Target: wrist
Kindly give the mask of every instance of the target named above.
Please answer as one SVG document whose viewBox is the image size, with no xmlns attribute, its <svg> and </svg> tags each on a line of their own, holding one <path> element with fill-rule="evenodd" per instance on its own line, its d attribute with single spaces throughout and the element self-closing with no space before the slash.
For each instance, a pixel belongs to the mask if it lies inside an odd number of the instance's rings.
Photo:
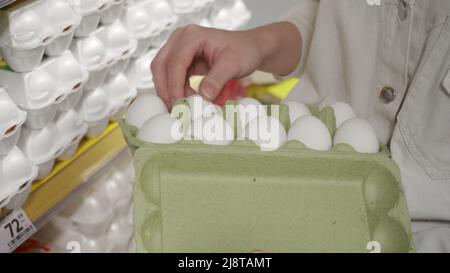
<svg viewBox="0 0 450 273">
<path fill-rule="evenodd" d="M 256 42 L 257 49 L 260 53 L 261 59 L 261 63 L 259 69 L 268 72 L 282 75 L 283 74 L 289 74 L 294 71 L 300 61 L 301 55 L 301 46 L 302 40 L 300 32 L 295 25 L 289 22 L 279 22 L 250 30 Z"/>
</svg>

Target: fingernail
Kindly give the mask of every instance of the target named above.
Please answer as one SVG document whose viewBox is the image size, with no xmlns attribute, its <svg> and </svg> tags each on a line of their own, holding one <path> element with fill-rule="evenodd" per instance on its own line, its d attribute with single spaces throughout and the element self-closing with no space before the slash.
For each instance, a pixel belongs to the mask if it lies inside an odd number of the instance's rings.
<svg viewBox="0 0 450 273">
<path fill-rule="evenodd" d="M 208 87 L 204 87 L 201 91 L 201 94 L 209 101 L 213 100 L 214 98 L 214 91 Z"/>
</svg>

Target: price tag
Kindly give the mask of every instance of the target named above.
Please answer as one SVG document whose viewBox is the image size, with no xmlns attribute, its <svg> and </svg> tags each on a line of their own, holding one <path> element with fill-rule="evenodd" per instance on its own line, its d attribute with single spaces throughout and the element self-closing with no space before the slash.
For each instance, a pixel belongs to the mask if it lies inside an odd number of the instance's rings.
<svg viewBox="0 0 450 273">
<path fill-rule="evenodd" d="M 0 222 L 0 253 L 10 252 L 14 251 L 17 247 L 30 237 L 36 232 L 36 229 L 25 213 L 22 209 L 11 212 L 11 213 L 5 218 Z"/>
</svg>

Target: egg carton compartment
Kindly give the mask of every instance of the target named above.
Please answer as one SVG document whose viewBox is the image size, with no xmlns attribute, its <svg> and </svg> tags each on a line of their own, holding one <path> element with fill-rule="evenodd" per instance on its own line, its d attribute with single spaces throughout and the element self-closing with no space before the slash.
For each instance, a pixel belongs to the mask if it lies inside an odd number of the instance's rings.
<svg viewBox="0 0 450 273">
<path fill-rule="evenodd" d="M 16 144 L 20 135 L 21 128 L 24 123 L 26 119 L 27 114 L 23 111 L 16 105 L 2 88 L 0 88 L 0 156 L 9 154 Z"/>
<path fill-rule="evenodd" d="M 13 210 L 20 207 L 26 200 L 29 194 L 31 184 L 37 176 L 38 172 L 38 168 L 31 163 L 19 148 L 15 147 L 5 156 L 0 156 L 0 207 L 9 210 Z"/>
<path fill-rule="evenodd" d="M 144 55 L 136 59 L 132 60 L 126 72 L 126 75 L 135 86 L 139 94 L 140 93 L 145 93 L 152 92 L 155 86 L 154 85 L 152 73 L 149 73 L 149 68 L 151 64 L 159 49 L 155 48 L 150 50 Z"/>
<path fill-rule="evenodd" d="M 96 181 L 88 193 L 71 205 L 42 229 L 35 236 L 38 240 L 48 242 L 64 248 L 71 241 L 74 236 L 78 237 L 82 252 L 128 252 L 132 246 L 133 230 L 133 224 L 130 220 L 131 211 L 132 189 L 129 179 L 124 172 L 122 166 L 113 167 L 105 174 Z"/>
<path fill-rule="evenodd" d="M 136 173 L 134 208 L 137 251 L 144 252 L 248 252 L 258 249 L 273 252 L 367 252 L 368 243 L 375 241 L 380 244 L 382 252 L 414 252 L 415 248 L 411 232 L 410 219 L 403 192 L 399 170 L 386 147 L 382 145 L 378 153 L 359 153 L 351 146 L 344 143 L 338 144 L 326 151 L 312 150 L 299 141 L 289 141 L 275 151 L 262 153 L 259 147 L 249 140 L 237 140 L 226 146 L 206 145 L 199 141 L 182 140 L 174 144 L 153 144 L 137 139 L 138 129 L 122 120 L 120 124 L 134 158 Z M 311 107 L 307 110 L 323 123 L 332 137 L 336 131 L 336 116 L 332 107 Z M 282 105 L 277 119 L 287 130 L 297 122 L 291 124 L 289 106 Z M 235 137 L 239 130 L 237 125 L 234 129 Z M 232 118 L 239 118 L 238 112 Z M 184 100 L 181 104 L 190 104 Z"/>
<path fill-rule="evenodd" d="M 14 72 L 6 68 L 0 69 L 0 83 L 7 87 L 6 90 L 8 94 L 18 106 L 28 113 L 26 124 L 29 128 L 38 129 L 43 127 L 53 120 L 58 108 L 66 110 L 74 106 L 88 78 L 88 74 L 69 51 L 65 51 L 61 56 L 54 57 L 46 59 L 37 69 L 31 72 L 23 73 Z"/>
<path fill-rule="evenodd" d="M 133 38 L 137 40 L 137 48 L 133 54 L 133 58 L 137 58 L 145 54 L 150 47 L 153 41 L 165 31 L 173 29 L 176 25 L 178 20 L 177 16 L 173 14 L 167 2 L 163 0 L 159 0 L 155 1 L 151 0 L 145 0 L 143 1 L 131 3 L 126 6 L 121 16 L 122 21 L 129 31 Z"/>
<path fill-rule="evenodd" d="M 84 89 L 93 90 L 103 83 L 109 74 L 114 75 L 125 70 L 129 60 L 136 49 L 137 43 L 130 35 L 128 31 L 120 21 L 116 20 L 112 25 L 101 27 L 92 33 L 87 37 L 79 39 L 75 39 L 71 46 L 71 50 L 76 58 L 89 73 L 89 78 Z"/>
<path fill-rule="evenodd" d="M 79 24 L 81 19 L 79 15 L 72 10 L 65 0 L 41 0 L 37 1 L 26 1 L 20 4 L 15 5 L 8 9 L 0 11 L 0 25 L 5 27 L 1 32 L 0 39 L 2 44 L 0 51 L 5 60 L 12 69 L 18 72 L 28 72 L 33 70 L 39 66 L 45 52 L 49 55 L 58 55 L 65 51 L 69 45 L 72 39 L 73 31 Z"/>
<path fill-rule="evenodd" d="M 38 180 L 45 178 L 52 170 L 57 158 L 62 158 L 73 155 L 69 150 L 73 150 L 73 146 L 77 146 L 88 129 L 80 114 L 79 114 L 74 110 L 70 110 L 65 112 L 60 112 L 53 121 L 40 129 L 31 129 L 27 127 L 23 128 L 21 135 L 18 142 L 18 146 L 32 163 L 38 167 Z"/>
<path fill-rule="evenodd" d="M 75 12 L 81 16 L 81 20 L 79 26 L 75 29 L 74 34 L 75 37 L 80 38 L 87 37 L 91 33 L 96 30 L 99 25 L 101 18 L 101 14 L 103 10 L 107 7 L 104 0 L 81 0 L 77 1 L 67 1 L 71 5 Z"/>
<path fill-rule="evenodd" d="M 137 94 L 137 90 L 127 76 L 121 73 L 110 79 L 102 86 L 108 96 L 108 102 L 112 110 L 111 114 L 110 114 L 113 120 L 117 120 L 121 118 L 125 113 L 128 107 Z"/>
<path fill-rule="evenodd" d="M 78 148 L 81 141 L 87 132 L 88 126 L 84 121 L 79 113 L 74 109 L 70 109 L 70 110 L 63 112 L 58 113 L 55 120 L 56 127 L 58 130 L 58 135 L 62 144 L 59 146 L 64 147 L 64 151 L 57 156 L 59 161 L 66 160 L 70 158 L 74 155 Z"/>
<path fill-rule="evenodd" d="M 107 25 L 111 24 L 119 18 L 124 8 L 125 2 L 124 0 L 106 0 L 104 5 L 108 5 L 101 11 L 101 16 L 100 21 L 102 24 Z"/>
</svg>

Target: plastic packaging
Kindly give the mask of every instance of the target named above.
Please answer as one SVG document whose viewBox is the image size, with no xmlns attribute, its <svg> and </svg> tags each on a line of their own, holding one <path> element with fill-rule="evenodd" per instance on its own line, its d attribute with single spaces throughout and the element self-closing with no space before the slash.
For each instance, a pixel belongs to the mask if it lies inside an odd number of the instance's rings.
<svg viewBox="0 0 450 273">
<path fill-rule="evenodd" d="M 29 187 L 36 177 L 38 173 L 38 168 L 31 163 L 18 147 L 14 147 L 7 156 L 0 156 L 0 208 L 7 207 L 5 208 L 14 209 L 24 201 L 28 195 Z"/>
<path fill-rule="evenodd" d="M 108 5 L 101 11 L 101 17 L 100 22 L 105 25 L 107 25 L 111 24 L 120 17 L 124 7 L 124 0 L 106 0 Z"/>
<path fill-rule="evenodd" d="M 81 140 L 82 140 L 88 129 L 88 126 L 74 109 L 69 110 L 65 112 L 59 112 L 55 120 L 55 124 L 57 129 L 58 137 L 62 143 L 60 146 L 64 147 L 64 151 L 58 156 L 58 160 L 64 160 L 68 159 L 73 156 L 77 149 Z"/>
<path fill-rule="evenodd" d="M 97 238 L 107 233 L 112 222 L 113 216 L 113 205 L 105 195 L 98 191 L 94 191 L 90 194 L 80 199 L 63 212 L 63 215 L 71 220 L 78 231 L 87 236 L 93 238 Z"/>
<path fill-rule="evenodd" d="M 81 16 L 81 21 L 79 26 L 75 29 L 74 33 L 75 37 L 81 38 L 82 37 L 86 37 L 95 30 L 98 26 L 100 21 L 102 8 L 104 8 L 104 0 L 79 0 L 75 1 L 68 1 L 72 7 L 75 11 L 77 13 Z"/>
<path fill-rule="evenodd" d="M 152 49 L 144 55 L 136 59 L 133 59 L 128 68 L 126 72 L 126 75 L 135 86 L 139 94 L 149 92 L 153 92 L 154 88 L 154 84 L 152 74 L 149 70 L 151 63 L 158 52 L 159 49 Z"/>
<path fill-rule="evenodd" d="M 65 147 L 64 140 L 59 136 L 57 128 L 53 122 L 41 129 L 33 130 L 25 127 L 22 131 L 18 144 L 18 146 L 32 163 L 38 167 L 39 171 L 37 179 L 43 179 L 50 173 L 54 165 L 56 158 L 61 154 Z"/>
<path fill-rule="evenodd" d="M 49 0 L 45 1 L 39 0 L 37 1 L 29 1 L 13 6 L 7 10 L 0 11 L 0 25 L 6 26 L 0 37 L 1 46 L 0 51 L 5 60 L 12 69 L 18 72 L 24 72 L 31 71 L 38 67 L 46 48 L 49 55 L 59 55 L 70 45 L 73 29 L 80 24 L 80 16 L 73 11 L 65 0 Z"/>
<path fill-rule="evenodd" d="M 20 110 L 7 94 L 1 87 L 0 89 L 0 156 L 9 154 L 9 153 L 14 147 L 17 143 L 20 134 L 21 128 L 24 123 L 26 119 L 26 112 Z"/>
<path fill-rule="evenodd" d="M 95 238 L 90 238 L 84 235 L 80 230 L 76 228 L 74 223 L 66 216 L 58 215 L 44 228 L 38 231 L 34 237 L 38 240 L 47 242 L 61 249 L 68 249 L 71 242 L 77 242 L 79 245 L 81 253 L 98 253 L 109 252 L 111 251 L 111 247 L 106 235 L 99 236 Z"/>
<path fill-rule="evenodd" d="M 59 104 L 63 103 L 63 109 L 71 108 L 76 101 L 72 97 L 69 102 L 64 103 L 65 99 L 70 95 L 80 92 L 89 75 L 80 65 L 70 52 L 66 51 L 60 56 L 49 58 L 42 63 L 36 70 L 26 73 L 18 73 L 5 69 L 0 69 L 0 83 L 7 86 L 7 92 L 17 105 L 26 111 L 28 115 L 26 125 L 33 129 L 38 129 L 43 127 L 49 123 L 54 117 L 58 109 Z"/>
<path fill-rule="evenodd" d="M 74 55 L 86 70 L 89 71 L 89 79 L 85 86 L 85 90 L 93 90 L 102 84 L 108 75 L 110 69 L 115 65 L 118 65 L 112 70 L 113 74 L 125 69 L 127 61 L 131 56 L 136 48 L 136 40 L 132 39 L 128 31 L 118 19 L 114 23 L 108 26 L 104 26 L 98 29 L 85 38 L 79 39 L 75 39 L 71 46 L 71 50 Z"/>
<path fill-rule="evenodd" d="M 128 5 L 126 7 L 122 14 L 121 19 L 131 34 L 133 38 L 137 40 L 137 48 L 133 55 L 133 58 L 137 58 L 146 53 L 150 46 L 154 44 L 163 31 L 175 28 L 178 18 L 175 14 L 173 14 L 167 1 L 163 0 L 145 0 L 140 2 L 135 2 Z"/>
<path fill-rule="evenodd" d="M 101 86 L 93 91 L 85 94 L 76 109 L 83 119 L 89 126 L 87 136 L 91 138 L 96 137 L 102 134 L 106 128 L 108 124 L 112 111 L 109 101 L 107 92 Z"/>
<path fill-rule="evenodd" d="M 113 119 L 117 119 L 121 118 L 123 114 L 125 114 L 126 110 L 130 104 L 137 94 L 136 88 L 132 85 L 130 81 L 124 74 L 121 73 L 116 76 L 112 78 L 102 86 L 108 96 L 109 105 L 112 110 L 110 115 L 112 115 Z"/>
</svg>

